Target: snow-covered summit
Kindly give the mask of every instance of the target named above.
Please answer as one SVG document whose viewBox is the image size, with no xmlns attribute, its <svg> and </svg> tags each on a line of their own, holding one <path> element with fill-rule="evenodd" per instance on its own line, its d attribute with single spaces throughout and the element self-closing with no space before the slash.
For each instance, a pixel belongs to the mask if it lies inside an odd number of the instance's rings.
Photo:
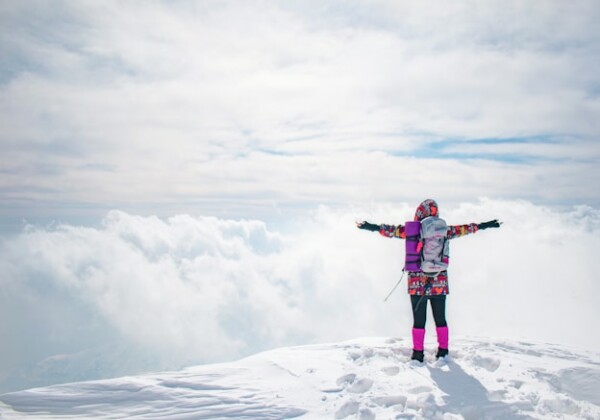
<svg viewBox="0 0 600 420">
<path fill-rule="evenodd" d="M 0 418 L 9 420 L 25 418 L 42 419 L 71 418 L 124 419 L 227 419 L 338 418 L 358 419 L 423 418 L 429 419 L 542 418 L 600 418 L 600 353 L 586 352 L 557 346 L 498 340 L 460 339 L 452 341 L 451 358 L 437 362 L 430 352 L 424 364 L 409 361 L 410 341 L 400 338 L 364 338 L 341 343 L 284 348 L 266 352 L 236 362 L 198 366 L 179 371 L 53 386 L 0 395 Z"/>
</svg>

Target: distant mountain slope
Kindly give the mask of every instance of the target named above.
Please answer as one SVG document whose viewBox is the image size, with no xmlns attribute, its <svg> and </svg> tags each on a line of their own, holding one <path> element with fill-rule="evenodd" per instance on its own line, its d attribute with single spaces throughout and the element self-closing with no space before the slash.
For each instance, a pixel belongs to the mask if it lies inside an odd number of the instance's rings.
<svg viewBox="0 0 600 420">
<path fill-rule="evenodd" d="M 436 361 L 432 354 L 427 354 L 425 365 L 409 361 L 410 345 L 407 339 L 365 338 L 340 343 L 277 349 L 231 363 L 198 366 L 179 371 L 53 386 L 0 395 L 0 419 L 40 419 L 73 418 L 122 419 L 236 419 L 327 418 L 369 419 L 382 418 L 472 419 L 491 418 L 574 418 L 600 419 L 600 353 L 578 351 L 557 346 L 495 340 L 458 339 L 452 343 L 451 358 L 445 361 Z"/>
</svg>

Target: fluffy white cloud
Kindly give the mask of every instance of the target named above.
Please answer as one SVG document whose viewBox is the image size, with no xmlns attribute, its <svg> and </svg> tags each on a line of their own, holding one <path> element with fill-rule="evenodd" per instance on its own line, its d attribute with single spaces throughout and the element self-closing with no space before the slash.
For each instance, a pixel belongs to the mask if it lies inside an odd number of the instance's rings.
<svg viewBox="0 0 600 420">
<path fill-rule="evenodd" d="M 404 283 L 386 305 L 381 301 L 399 277 L 403 262 L 403 242 L 354 228 L 355 218 L 398 224 L 412 218 L 414 203 L 395 206 L 375 206 L 369 209 L 335 210 L 325 207 L 308 217 L 289 222 L 275 231 L 261 221 L 221 219 L 180 215 L 164 219 L 138 216 L 111 210 L 98 228 L 64 225 L 44 229 L 32 227 L 0 243 L 0 328 L 3 344 L 0 348 L 0 389 L 177 367 L 187 364 L 230 359 L 276 346 L 340 340 L 360 336 L 408 336 L 412 320 Z M 594 291 L 594 259 L 599 245 L 600 213 L 589 206 L 561 212 L 522 201 L 483 200 L 450 207 L 440 200 L 442 214 L 451 225 L 499 218 L 505 222 L 503 227 L 453 241 L 448 318 L 453 334 L 505 337 L 564 344 L 584 348 L 598 348 L 600 338 L 590 321 L 600 316 Z"/>
</svg>

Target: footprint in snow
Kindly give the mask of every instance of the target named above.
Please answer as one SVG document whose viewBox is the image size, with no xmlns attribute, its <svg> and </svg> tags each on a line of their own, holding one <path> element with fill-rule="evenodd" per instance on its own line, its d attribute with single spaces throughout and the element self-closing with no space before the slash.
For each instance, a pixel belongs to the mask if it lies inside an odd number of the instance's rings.
<svg viewBox="0 0 600 420">
<path fill-rule="evenodd" d="M 485 369 L 490 372 L 494 372 L 495 371 L 500 367 L 501 363 L 502 362 L 498 359 L 478 356 L 474 356 L 472 360 L 475 366 L 478 366 Z"/>
<path fill-rule="evenodd" d="M 349 388 L 348 386 L 348 391 L 352 393 L 364 393 L 371 389 L 373 385 L 373 380 L 365 378 L 364 378 L 352 383 Z"/>
<path fill-rule="evenodd" d="M 404 406 L 406 403 L 408 398 L 404 395 L 399 395 L 395 396 L 389 396 L 377 397 L 372 400 L 376 405 L 384 407 L 390 407 L 398 405 Z"/>
<path fill-rule="evenodd" d="M 375 420 L 376 418 L 376 416 L 374 412 L 367 408 L 363 408 L 365 409 L 361 409 L 359 415 L 359 420 Z"/>
<path fill-rule="evenodd" d="M 352 400 L 345 402 L 336 412 L 335 415 L 335 419 L 343 419 L 347 417 L 355 414 L 359 411 L 360 403 L 356 401 Z"/>
<path fill-rule="evenodd" d="M 542 413 L 547 414 L 556 414 L 575 415 L 579 414 L 581 409 L 577 403 L 570 399 L 564 398 L 558 398 L 556 399 L 545 399 L 540 402 L 539 406 Z"/>
<path fill-rule="evenodd" d="M 354 415 L 358 414 L 358 420 L 373 420 L 377 418 L 374 412 L 368 408 L 360 408 L 360 403 L 354 400 L 350 400 L 345 403 L 336 411 L 335 416 L 336 419 L 343 419 L 348 417 Z"/>
<path fill-rule="evenodd" d="M 370 358 L 374 356 L 375 354 L 375 352 L 373 348 L 367 348 L 363 350 L 362 355 L 365 358 Z"/>
<path fill-rule="evenodd" d="M 380 370 L 389 376 L 394 376 L 400 373 L 400 368 L 396 366 L 391 366 L 389 367 L 385 367 Z"/>
<path fill-rule="evenodd" d="M 336 384 L 341 387 L 345 387 L 349 392 L 354 393 L 362 393 L 366 392 L 372 388 L 373 384 L 373 380 L 367 378 L 357 379 L 357 375 L 354 373 L 350 373 L 337 378 Z"/>
<path fill-rule="evenodd" d="M 342 376 L 337 379 L 336 384 L 339 386 L 347 385 L 348 384 L 352 384 L 355 380 L 357 375 L 354 373 L 350 373 Z"/>
<path fill-rule="evenodd" d="M 352 360 L 352 361 L 356 362 L 362 359 L 363 360 L 369 359 L 375 356 L 375 350 L 372 348 L 366 348 L 361 351 L 355 350 L 349 351 L 347 355 L 348 359 Z"/>
</svg>

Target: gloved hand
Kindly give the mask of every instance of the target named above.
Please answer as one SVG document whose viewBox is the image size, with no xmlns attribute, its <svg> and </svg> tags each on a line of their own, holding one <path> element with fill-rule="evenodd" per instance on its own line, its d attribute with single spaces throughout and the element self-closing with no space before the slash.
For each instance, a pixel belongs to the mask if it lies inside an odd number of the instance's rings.
<svg viewBox="0 0 600 420">
<path fill-rule="evenodd" d="M 502 223 L 497 221 L 499 220 L 494 220 L 490 221 L 478 224 L 478 228 L 479 230 L 483 230 L 489 228 L 499 228 L 501 224 Z"/>
<path fill-rule="evenodd" d="M 366 221 L 362 221 L 364 222 L 358 222 L 356 223 L 358 228 L 361 229 L 372 231 L 378 231 L 380 230 L 380 226 L 378 225 L 372 224 Z"/>
</svg>

